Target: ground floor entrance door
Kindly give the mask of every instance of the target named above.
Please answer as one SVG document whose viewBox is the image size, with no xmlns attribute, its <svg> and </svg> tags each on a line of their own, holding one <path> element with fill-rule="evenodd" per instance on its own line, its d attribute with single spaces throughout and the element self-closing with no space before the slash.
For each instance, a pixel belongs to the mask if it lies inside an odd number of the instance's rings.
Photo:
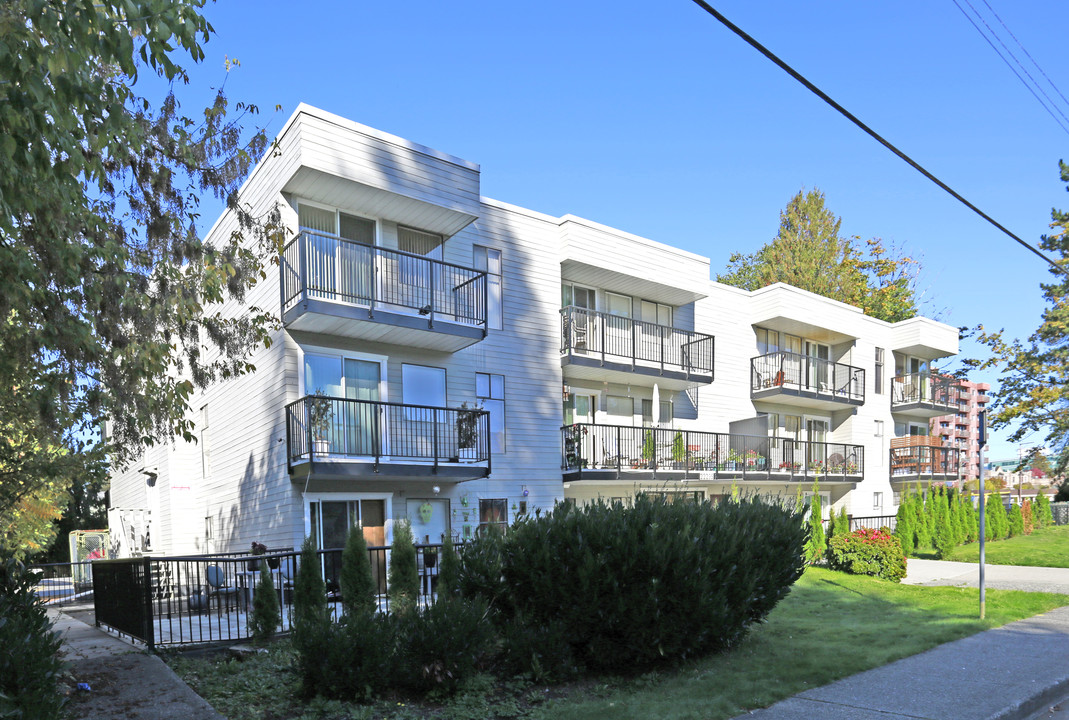
<svg viewBox="0 0 1069 720">
<path fill-rule="evenodd" d="M 386 545 L 386 527 L 387 503 L 384 498 L 364 498 L 332 499 L 320 497 L 309 501 L 307 506 L 311 535 L 318 550 L 341 550 L 345 546 L 350 528 L 360 525 L 365 541 L 369 547 L 382 547 Z M 338 589 L 338 577 L 340 573 L 340 552 L 323 555 L 323 575 L 329 589 Z M 386 558 L 383 552 L 372 552 L 372 571 L 381 592 L 385 592 L 386 568 Z"/>
</svg>

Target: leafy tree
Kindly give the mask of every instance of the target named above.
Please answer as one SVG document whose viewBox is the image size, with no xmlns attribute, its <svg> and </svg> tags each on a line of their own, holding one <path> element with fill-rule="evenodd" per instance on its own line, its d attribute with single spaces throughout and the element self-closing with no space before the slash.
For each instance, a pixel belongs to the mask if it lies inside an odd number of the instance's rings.
<svg viewBox="0 0 1069 720">
<path fill-rule="evenodd" d="M 967 367 L 1001 368 L 999 391 L 991 405 L 987 420 L 993 429 L 1014 428 L 1009 437 L 1010 442 L 1018 442 L 1038 431 L 1046 434 L 1046 444 L 1057 459 L 1055 474 L 1061 474 L 1069 464 L 1069 388 L 1069 231 L 1069 212 L 1053 209 L 1050 235 L 1041 236 L 1039 248 L 1053 258 L 1056 268 L 1050 268 L 1052 281 L 1040 284 L 1047 306 L 1042 315 L 1039 327 L 1024 341 L 1006 338 L 1002 330 L 986 332 L 981 325 L 978 340 L 989 348 L 990 356 L 985 361 L 969 360 Z M 1061 181 L 1069 183 L 1069 164 L 1059 161 Z"/>
<path fill-rule="evenodd" d="M 274 320 L 258 309 L 227 317 L 216 310 L 227 298 L 243 301 L 282 239 L 277 209 L 248 207 L 238 195 L 239 182 L 268 145 L 262 131 L 245 140 L 238 123 L 257 108 L 238 104 L 235 118 L 222 91 L 204 112 L 185 115 L 173 93 L 156 106 L 140 92 L 139 74 L 155 75 L 175 85 L 187 81 L 180 61 L 199 62 L 212 29 L 200 12 L 205 0 L 9 0 L 0 6 L 0 253 L 0 273 L 6 285 L 0 296 L 0 385 L 5 389 L 0 416 L 0 434 L 9 439 L 0 450 L 0 513 L 8 532 L 16 506 L 36 501 L 68 504 L 63 496 L 73 479 L 102 458 L 84 445 L 107 419 L 110 458 L 117 466 L 129 461 L 142 444 L 177 434 L 193 438 L 187 402 L 195 388 L 248 371 L 250 351 L 266 341 Z M 196 232 L 202 195 L 225 202 L 234 219 L 217 241 L 206 242 Z"/>
<path fill-rule="evenodd" d="M 358 525 L 354 525 L 349 532 L 346 544 L 342 554 L 342 565 L 340 573 L 340 585 L 344 610 L 347 617 L 359 614 L 372 615 L 377 608 L 377 591 L 363 529 Z"/>
<path fill-rule="evenodd" d="M 814 189 L 797 193 L 780 213 L 780 226 L 775 238 L 753 254 L 732 253 L 725 273 L 716 276 L 719 282 L 749 290 L 755 290 L 777 282 L 785 283 L 862 308 L 866 314 L 892 322 L 910 318 L 917 314 L 916 272 L 919 266 L 917 261 L 885 246 L 882 240 L 873 238 L 860 245 L 857 238 L 849 239 L 839 236 L 841 219 L 825 207 L 825 197 L 821 191 Z"/>
</svg>

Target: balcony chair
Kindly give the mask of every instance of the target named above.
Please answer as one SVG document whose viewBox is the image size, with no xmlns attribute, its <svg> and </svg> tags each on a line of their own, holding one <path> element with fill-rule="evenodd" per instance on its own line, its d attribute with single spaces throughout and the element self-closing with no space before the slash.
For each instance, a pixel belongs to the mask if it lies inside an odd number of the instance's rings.
<svg viewBox="0 0 1069 720">
<path fill-rule="evenodd" d="M 209 588 L 208 593 L 209 604 L 212 597 L 216 598 L 221 611 L 224 605 L 228 611 L 231 607 L 230 598 L 234 599 L 236 608 L 236 603 L 239 593 L 239 589 L 235 586 L 229 585 L 225 574 L 219 566 L 213 565 L 207 567 L 206 573 L 206 577 Z"/>
</svg>

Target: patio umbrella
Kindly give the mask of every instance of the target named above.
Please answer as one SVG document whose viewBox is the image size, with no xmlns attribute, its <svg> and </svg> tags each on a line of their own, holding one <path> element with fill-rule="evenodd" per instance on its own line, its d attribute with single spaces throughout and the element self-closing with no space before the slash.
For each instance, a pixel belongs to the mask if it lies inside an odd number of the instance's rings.
<svg viewBox="0 0 1069 720">
<path fill-rule="evenodd" d="M 652 395 L 652 421 L 655 426 L 659 426 L 660 420 L 660 399 L 659 386 L 655 382 Z"/>
</svg>

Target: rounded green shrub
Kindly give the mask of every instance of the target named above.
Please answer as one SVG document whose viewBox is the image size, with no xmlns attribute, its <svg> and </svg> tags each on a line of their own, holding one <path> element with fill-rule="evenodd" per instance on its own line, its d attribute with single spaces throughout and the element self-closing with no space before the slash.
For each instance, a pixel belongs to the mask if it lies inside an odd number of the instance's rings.
<svg viewBox="0 0 1069 720">
<path fill-rule="evenodd" d="M 580 666 L 596 671 L 627 671 L 690 656 L 737 644 L 752 623 L 760 621 L 787 593 L 804 569 L 803 552 L 808 534 L 801 513 L 755 496 L 721 503 L 671 503 L 639 493 L 632 506 L 598 501 L 579 508 L 561 505 L 546 515 L 521 519 L 505 537 L 492 541 L 480 538 L 462 549 L 461 593 L 481 596 L 498 607 L 499 624 L 519 619 L 535 627 L 558 627 Z"/>
<path fill-rule="evenodd" d="M 860 529 L 848 535 L 835 538 L 830 546 L 828 562 L 830 568 L 854 574 L 869 575 L 899 583 L 906 573 L 906 559 L 898 539 L 884 530 Z"/>
</svg>

